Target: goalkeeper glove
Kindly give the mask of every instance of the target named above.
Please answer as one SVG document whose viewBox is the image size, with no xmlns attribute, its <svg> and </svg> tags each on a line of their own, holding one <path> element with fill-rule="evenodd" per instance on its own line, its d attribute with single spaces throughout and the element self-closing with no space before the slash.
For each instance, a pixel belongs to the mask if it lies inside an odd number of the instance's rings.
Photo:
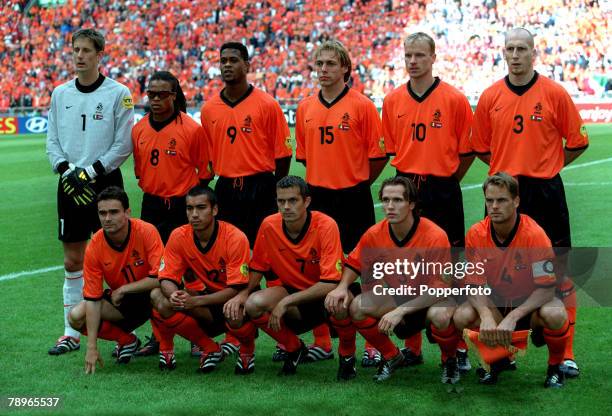
<svg viewBox="0 0 612 416">
<path fill-rule="evenodd" d="M 75 167 L 74 169 L 70 169 L 65 172 L 62 176 L 62 184 L 64 192 L 67 196 L 72 196 L 76 193 L 78 194 L 82 193 L 85 188 L 92 180 L 87 170 L 79 167 Z"/>
<path fill-rule="evenodd" d="M 77 206 L 86 206 L 94 202 L 96 198 L 96 194 L 94 190 L 87 183 L 80 192 L 75 192 L 72 196 L 73 200 Z"/>
</svg>

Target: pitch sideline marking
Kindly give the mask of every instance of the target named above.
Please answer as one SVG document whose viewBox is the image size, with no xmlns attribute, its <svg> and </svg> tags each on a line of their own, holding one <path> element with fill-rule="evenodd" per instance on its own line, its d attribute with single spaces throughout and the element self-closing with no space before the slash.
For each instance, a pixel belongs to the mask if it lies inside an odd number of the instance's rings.
<svg viewBox="0 0 612 416">
<path fill-rule="evenodd" d="M 27 276 L 46 273 L 63 269 L 63 266 L 53 266 L 34 270 L 11 273 L 0 276 L 0 282 L 3 281 L 12 280 L 23 276 Z M 610 158 L 602 159 L 569 166 L 563 169 L 565 171 L 610 162 L 612 162 L 612 157 Z M 580 183 L 566 182 L 564 186 L 604 186 L 612 184 L 612 182 L 590 182 Z M 463 191 L 481 188 L 481 184 L 473 184 L 460 187 Z M 375 203 L 375 208 L 381 207 L 382 203 Z"/>
<path fill-rule="evenodd" d="M 53 266 L 49 267 L 33 270 L 11 273 L 4 275 L 0 276 L 0 281 L 12 280 L 23 276 L 27 276 L 46 273 L 63 269 L 63 266 Z"/>
</svg>

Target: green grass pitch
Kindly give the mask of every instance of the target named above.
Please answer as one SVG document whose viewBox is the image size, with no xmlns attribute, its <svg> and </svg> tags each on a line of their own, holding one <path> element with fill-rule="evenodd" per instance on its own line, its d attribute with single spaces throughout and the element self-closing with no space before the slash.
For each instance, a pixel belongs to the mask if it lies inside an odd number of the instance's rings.
<svg viewBox="0 0 612 416">
<path fill-rule="evenodd" d="M 61 264 L 61 245 L 56 239 L 56 177 L 52 174 L 46 157 L 44 137 L 0 136 L 0 181 L 3 197 L 0 201 L 0 297 L 0 398 L 30 396 L 60 396 L 63 404 L 53 414 L 245 414 L 288 415 L 309 413 L 330 415 L 425 414 L 439 415 L 472 414 L 520 415 L 525 414 L 610 414 L 612 407 L 612 335 L 610 328 L 612 308 L 586 307 L 579 309 L 575 345 L 576 356 L 583 372 L 579 379 L 569 381 L 561 392 L 542 388 L 546 366 L 546 350 L 530 346 L 527 356 L 519 360 L 519 371 L 502 374 L 498 386 L 478 386 L 473 371 L 462 378 L 458 391 L 449 392 L 439 381 L 438 350 L 428 343 L 424 344 L 425 364 L 416 368 L 399 370 L 387 384 L 375 385 L 370 379 L 376 370 L 358 368 L 358 378 L 349 383 L 336 383 L 337 360 L 301 366 L 296 377 L 280 379 L 276 375 L 280 365 L 270 360 L 274 344 L 264 333 L 258 338 L 256 373 L 242 379 L 233 375 L 233 360 L 224 362 L 213 374 L 196 375 L 197 360 L 190 358 L 188 342 L 177 339 L 177 370 L 169 374 L 159 374 L 156 357 L 134 359 L 128 366 L 116 366 L 110 356 L 111 342 L 98 341 L 106 365 L 93 376 L 84 375 L 84 351 L 57 357 L 48 356 L 46 352 L 62 330 L 62 270 L 38 271 Z M 563 173 L 571 216 L 574 246 L 612 247 L 612 221 L 610 217 L 612 173 L 612 125 L 591 125 L 589 129 L 591 144 L 589 150 Z M 483 210 L 482 192 L 479 187 L 486 175 L 485 166 L 477 160 L 462 182 L 467 227 L 481 218 Z M 135 217 L 139 216 L 142 195 L 132 173 L 133 165 L 131 159 L 122 168 Z M 0 414 L 41 414 L 42 410 L 9 410 L 3 398 Z M 303 166 L 293 163 L 291 172 L 303 176 Z M 393 170 L 388 166 L 380 178 L 391 176 Z M 141 337 L 149 333 L 149 327 L 137 330 Z M 358 338 L 358 355 L 364 342 Z M 6 278 L 27 271 L 38 272 Z M 378 191 L 381 178 L 372 191 Z"/>
</svg>

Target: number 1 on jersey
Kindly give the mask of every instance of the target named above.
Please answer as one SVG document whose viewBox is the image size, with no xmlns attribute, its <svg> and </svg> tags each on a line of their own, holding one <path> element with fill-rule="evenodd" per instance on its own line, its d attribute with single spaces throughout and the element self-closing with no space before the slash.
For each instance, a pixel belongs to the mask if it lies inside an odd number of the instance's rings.
<svg viewBox="0 0 612 416">
<path fill-rule="evenodd" d="M 82 120 L 82 131 L 85 131 L 86 127 L 86 114 L 81 114 Z"/>
</svg>

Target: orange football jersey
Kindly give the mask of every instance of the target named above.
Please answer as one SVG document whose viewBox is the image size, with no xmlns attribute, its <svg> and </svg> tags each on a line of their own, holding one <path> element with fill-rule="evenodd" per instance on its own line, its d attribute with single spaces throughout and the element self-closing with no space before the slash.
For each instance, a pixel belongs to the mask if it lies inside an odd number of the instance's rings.
<svg viewBox="0 0 612 416">
<path fill-rule="evenodd" d="M 120 248 L 110 244 L 102 229 L 95 233 L 86 249 L 83 272 L 84 280 L 83 297 L 88 300 L 99 300 L 103 298 L 104 282 L 112 291 L 126 284 L 138 281 L 147 277 L 157 278 L 158 271 L 163 251 L 163 246 L 161 238 L 156 228 L 152 225 L 138 219 L 129 219 L 129 229 L 127 239 Z"/>
<path fill-rule="evenodd" d="M 435 82 L 425 94 L 420 97 L 412 92 L 408 83 L 397 88 L 386 96 L 383 104 L 382 125 L 386 149 L 388 153 L 396 156 L 390 164 L 402 173 L 448 177 L 455 173 L 460 163 L 459 156 L 469 156 L 472 152 L 469 140 L 472 121 L 472 112 L 467 98 L 458 90 L 436 77 Z"/>
<path fill-rule="evenodd" d="M 320 281 L 337 283 L 341 280 L 343 255 L 338 227 L 334 220 L 330 217 L 317 211 L 309 211 L 307 220 L 301 233 L 295 240 L 290 237 L 284 227 L 281 214 L 274 214 L 264 219 L 258 232 L 250 265 L 252 270 L 276 276 L 282 285 L 299 290 L 304 290 Z"/>
<path fill-rule="evenodd" d="M 151 123 L 149 113 L 133 127 L 132 134 L 135 173 L 140 187 L 145 193 L 166 198 L 185 195 L 191 188 L 199 183 L 199 179 L 209 179 L 213 176 L 210 171 L 208 151 L 202 127 L 197 124 L 191 117 L 184 113 L 180 115 L 158 131 Z"/>
<path fill-rule="evenodd" d="M 384 261 L 394 261 L 397 255 L 409 255 L 409 261 L 416 262 L 423 260 L 429 262 L 439 262 L 444 263 L 450 261 L 450 244 L 445 231 L 429 219 L 422 217 L 416 217 L 412 228 L 402 241 L 398 240 L 392 231 L 388 220 L 384 219 L 368 229 L 352 252 L 347 257 L 345 265 L 361 276 L 363 270 L 370 270 L 372 262 L 383 260 L 378 258 L 378 253 L 384 257 Z M 443 276 L 420 273 L 413 280 L 405 281 L 401 278 L 390 277 L 384 281 L 390 286 L 396 287 L 401 284 L 409 284 L 415 288 L 422 284 L 431 287 L 448 287 L 451 279 L 444 280 Z M 369 276 L 362 276 L 362 279 L 367 280 L 369 286 L 372 282 Z M 411 249 L 401 252 L 390 249 Z M 394 258 L 385 258 L 389 256 Z"/>
<path fill-rule="evenodd" d="M 527 298 L 537 287 L 555 287 L 556 281 L 553 269 L 546 267 L 546 263 L 553 265 L 548 261 L 553 259 L 554 255 L 550 241 L 543 229 L 532 219 L 527 215 L 519 214 L 516 225 L 507 241 L 501 242 L 496 238 L 489 216 L 471 227 L 466 236 L 466 258 L 473 263 L 480 262 L 484 264 L 484 274 L 473 273 L 466 276 L 465 283 L 476 285 L 487 285 L 494 291 L 495 295 L 508 301 Z"/>
<path fill-rule="evenodd" d="M 249 244 L 245 234 L 236 227 L 228 223 L 216 220 L 213 233 L 206 246 L 202 245 L 195 234 L 191 225 L 187 224 L 173 230 L 164 251 L 162 265 L 159 272 L 159 280 L 172 280 L 179 286 L 187 269 L 191 269 L 194 274 L 195 280 L 184 280 L 185 288 L 197 291 L 208 290 L 214 292 L 224 289 L 230 286 L 239 286 L 248 284 L 248 265 L 250 254 Z"/>
<path fill-rule="evenodd" d="M 340 189 L 354 186 L 369 179 L 369 160 L 387 159 L 379 115 L 373 102 L 356 90 L 345 87 L 344 91 L 331 103 L 325 102 L 320 92 L 303 100 L 299 103 L 296 115 L 296 160 L 306 162 L 306 180 L 309 184 L 330 189 Z"/>
<path fill-rule="evenodd" d="M 273 172 L 275 168 L 275 160 L 292 156 L 290 132 L 282 110 L 277 102 L 268 94 L 250 85 L 245 96 L 233 103 L 225 99 L 221 93 L 214 97 L 203 105 L 201 111 L 201 120 L 208 142 L 214 172 L 218 175 L 232 178 L 251 175 L 264 172 Z"/>
<path fill-rule="evenodd" d="M 502 171 L 514 176 L 519 175 L 545 179 L 554 177 L 564 167 L 564 138 L 566 150 L 580 150 L 588 147 L 588 136 L 581 118 L 570 96 L 560 85 L 536 72 L 533 80 L 526 86 L 521 89 L 510 85 L 507 77 L 498 81 L 483 92 L 476 108 L 472 138 L 472 147 L 476 153 L 491 154 L 489 174 Z"/>
</svg>

